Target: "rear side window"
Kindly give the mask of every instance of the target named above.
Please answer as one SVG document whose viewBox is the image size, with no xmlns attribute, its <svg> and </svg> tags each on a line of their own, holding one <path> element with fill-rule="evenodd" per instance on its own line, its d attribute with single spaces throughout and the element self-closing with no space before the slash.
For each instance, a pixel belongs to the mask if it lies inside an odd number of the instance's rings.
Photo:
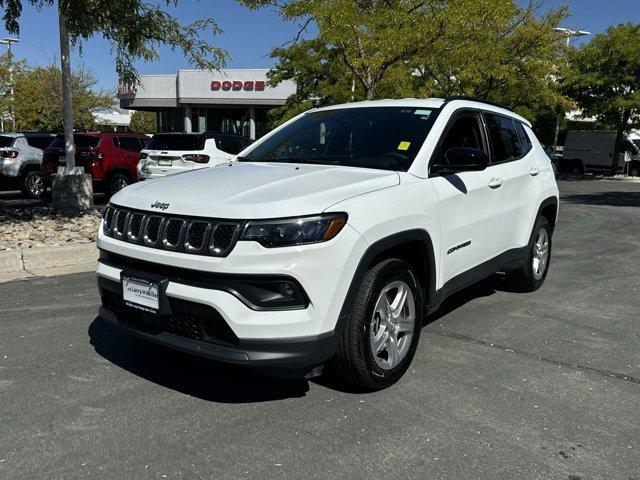
<svg viewBox="0 0 640 480">
<path fill-rule="evenodd" d="M 134 152 L 139 152 L 143 147 L 141 143 L 137 137 L 116 137 L 116 146 L 122 149 Z"/>
<path fill-rule="evenodd" d="M 148 149 L 155 150 L 168 150 L 191 151 L 202 150 L 204 147 L 204 137 L 200 135 L 184 134 L 155 134 L 147 146 Z"/>
<path fill-rule="evenodd" d="M 529 153 L 528 152 L 532 147 L 532 143 L 523 126 L 520 122 L 514 120 L 514 124 L 520 136 L 525 149 L 525 153 Z"/>
<path fill-rule="evenodd" d="M 54 137 L 48 136 L 27 136 L 26 138 L 29 145 L 32 147 L 44 150 L 52 143 Z"/>
<path fill-rule="evenodd" d="M 0 136 L 0 148 L 11 147 L 15 141 L 15 137 L 4 136 Z"/>
<path fill-rule="evenodd" d="M 521 158 L 525 154 L 526 150 L 516 128 L 515 123 L 511 118 L 495 114 L 485 113 L 485 118 L 488 130 L 493 157 L 492 158 L 493 163 L 514 160 Z"/>
</svg>

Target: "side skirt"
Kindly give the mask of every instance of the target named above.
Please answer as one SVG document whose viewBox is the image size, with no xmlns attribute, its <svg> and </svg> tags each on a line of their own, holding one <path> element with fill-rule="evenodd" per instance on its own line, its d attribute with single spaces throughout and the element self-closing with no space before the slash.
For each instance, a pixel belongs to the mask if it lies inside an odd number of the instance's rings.
<svg viewBox="0 0 640 480">
<path fill-rule="evenodd" d="M 435 292 L 434 303 L 426 307 L 426 314 L 433 313 L 447 297 L 473 284 L 490 276 L 499 271 L 508 271 L 519 268 L 527 257 L 529 247 L 523 247 L 509 250 L 467 271 L 460 274 L 446 282 L 443 287 Z"/>
</svg>

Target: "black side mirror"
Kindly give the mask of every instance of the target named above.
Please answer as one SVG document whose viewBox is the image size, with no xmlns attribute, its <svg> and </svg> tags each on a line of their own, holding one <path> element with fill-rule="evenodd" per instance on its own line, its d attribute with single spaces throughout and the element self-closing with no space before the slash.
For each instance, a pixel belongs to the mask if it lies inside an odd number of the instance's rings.
<svg viewBox="0 0 640 480">
<path fill-rule="evenodd" d="M 445 156 L 446 164 L 433 164 L 430 172 L 442 174 L 470 171 L 481 171 L 487 168 L 489 164 L 489 158 L 486 152 L 480 149 L 463 147 L 456 147 L 446 151 Z"/>
</svg>

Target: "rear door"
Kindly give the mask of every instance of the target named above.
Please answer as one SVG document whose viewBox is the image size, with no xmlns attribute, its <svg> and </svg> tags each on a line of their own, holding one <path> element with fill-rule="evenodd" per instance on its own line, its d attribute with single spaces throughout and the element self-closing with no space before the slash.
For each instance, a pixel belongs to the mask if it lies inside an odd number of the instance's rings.
<svg viewBox="0 0 640 480">
<path fill-rule="evenodd" d="M 500 185 L 495 185 L 489 168 L 482 171 L 474 171 L 442 176 L 435 176 L 431 179 L 440 201 L 439 206 L 442 223 L 441 262 L 442 284 L 496 256 L 499 252 L 502 227 Z M 477 148 L 489 152 L 487 140 L 481 121 L 480 113 L 472 109 L 455 112 L 438 144 L 432 161 L 445 162 L 444 157 L 448 149 L 460 147 Z"/>
<path fill-rule="evenodd" d="M 503 224 L 502 233 L 499 240 L 501 252 L 526 245 L 529 234 L 524 232 L 530 230 L 531 205 L 532 199 L 537 199 L 536 189 L 542 177 L 538 177 L 541 168 L 536 163 L 532 148 L 532 143 L 520 122 L 510 117 L 484 111 L 483 115 L 489 138 L 491 154 L 491 163 L 488 169 L 492 178 L 498 179 L 502 184 L 498 192 L 501 199 L 499 209 Z"/>
</svg>

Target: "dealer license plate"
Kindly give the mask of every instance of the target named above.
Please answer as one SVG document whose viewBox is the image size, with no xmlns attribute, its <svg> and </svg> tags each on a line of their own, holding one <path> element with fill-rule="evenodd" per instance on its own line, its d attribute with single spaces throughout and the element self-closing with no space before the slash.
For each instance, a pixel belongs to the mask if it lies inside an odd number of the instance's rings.
<svg viewBox="0 0 640 480">
<path fill-rule="evenodd" d="M 138 278 L 122 276 L 122 283 L 123 301 L 126 306 L 143 311 L 153 313 L 158 313 L 160 306 L 160 288 L 159 283 Z"/>
<path fill-rule="evenodd" d="M 159 159 L 158 161 L 158 165 L 161 166 L 171 166 L 172 164 L 172 160 L 168 159 Z"/>
</svg>

